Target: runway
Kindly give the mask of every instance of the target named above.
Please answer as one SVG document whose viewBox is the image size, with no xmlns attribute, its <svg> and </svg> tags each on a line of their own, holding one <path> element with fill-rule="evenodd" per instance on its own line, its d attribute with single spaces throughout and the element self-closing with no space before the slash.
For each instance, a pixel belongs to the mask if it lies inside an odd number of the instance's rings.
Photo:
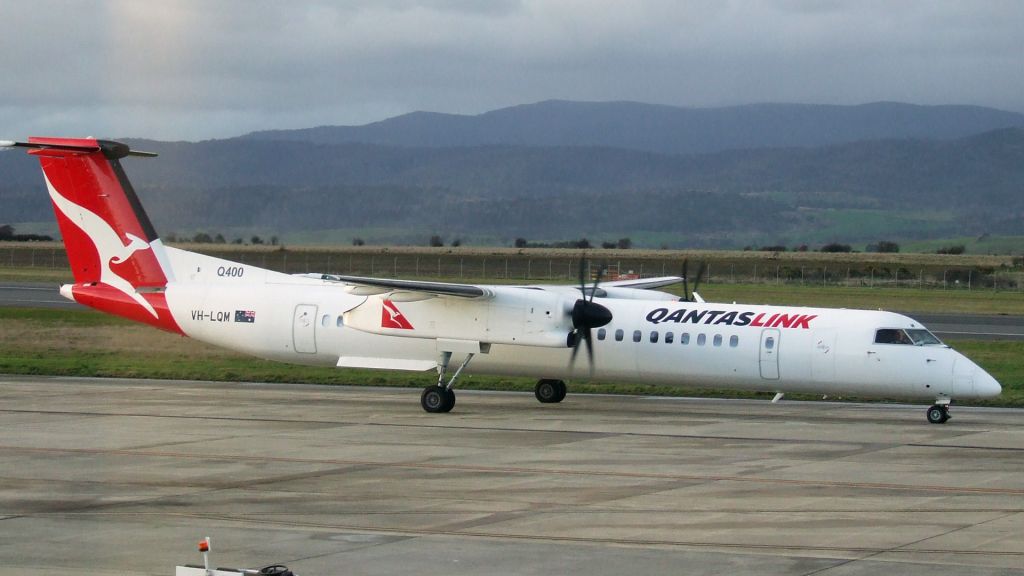
<svg viewBox="0 0 1024 576">
<path fill-rule="evenodd" d="M 562 405 L 540 405 L 529 394 L 462 392 L 451 415 L 427 415 L 418 407 L 419 390 L 2 376 L 0 384 L 0 562 L 13 573 L 63 574 L 170 574 L 175 564 L 199 561 L 194 545 L 203 535 L 213 537 L 215 565 L 247 568 L 281 561 L 303 576 L 322 574 L 759 574 L 828 575 L 919 574 L 1024 575 L 1024 410 L 956 407 L 947 426 L 927 425 L 922 406 L 747 401 L 570 395 Z"/>
<path fill-rule="evenodd" d="M 905 313 L 923 324 L 942 339 L 1007 340 L 1024 340 L 1024 316 L 920 313 Z M 20 306 L 59 309 L 85 308 L 60 296 L 57 284 L 39 283 L 0 283 L 0 306 Z"/>
</svg>

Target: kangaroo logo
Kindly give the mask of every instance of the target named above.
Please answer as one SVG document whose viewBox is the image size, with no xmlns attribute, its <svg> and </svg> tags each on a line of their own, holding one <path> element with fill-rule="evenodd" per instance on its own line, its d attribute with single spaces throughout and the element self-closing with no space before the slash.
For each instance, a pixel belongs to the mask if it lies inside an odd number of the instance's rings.
<svg viewBox="0 0 1024 576">
<path fill-rule="evenodd" d="M 126 261 L 137 251 L 150 249 L 149 243 L 133 234 L 125 233 L 126 243 L 110 225 L 98 215 L 83 207 L 72 202 L 60 194 L 44 174 L 49 193 L 55 205 L 66 218 L 86 234 L 94 244 L 98 253 L 101 267 L 100 282 L 108 285 L 120 291 L 134 300 L 151 314 L 155 318 L 159 318 L 156 310 L 134 288 L 130 282 L 111 269 L 111 263 L 120 264 Z"/>
<path fill-rule="evenodd" d="M 383 299 L 381 328 L 406 329 L 410 330 L 414 328 L 391 300 Z"/>
</svg>

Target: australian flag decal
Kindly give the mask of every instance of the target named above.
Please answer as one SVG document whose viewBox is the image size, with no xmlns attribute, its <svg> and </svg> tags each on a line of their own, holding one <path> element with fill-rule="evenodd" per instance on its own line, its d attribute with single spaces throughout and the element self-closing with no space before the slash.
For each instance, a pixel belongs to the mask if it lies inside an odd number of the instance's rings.
<svg viewBox="0 0 1024 576">
<path fill-rule="evenodd" d="M 235 322 L 250 323 L 255 323 L 255 311 L 235 310 L 234 320 Z"/>
</svg>

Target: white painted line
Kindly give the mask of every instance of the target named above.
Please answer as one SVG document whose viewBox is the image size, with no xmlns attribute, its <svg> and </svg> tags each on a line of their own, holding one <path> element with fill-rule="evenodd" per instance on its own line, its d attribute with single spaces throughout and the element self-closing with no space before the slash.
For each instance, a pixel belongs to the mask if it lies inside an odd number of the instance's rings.
<svg viewBox="0 0 1024 576">
<path fill-rule="evenodd" d="M 966 332 L 944 331 L 935 331 L 936 334 L 951 335 L 965 335 L 988 336 L 1020 337 L 1024 337 L 1024 333 L 1007 333 L 985 332 Z"/>
</svg>

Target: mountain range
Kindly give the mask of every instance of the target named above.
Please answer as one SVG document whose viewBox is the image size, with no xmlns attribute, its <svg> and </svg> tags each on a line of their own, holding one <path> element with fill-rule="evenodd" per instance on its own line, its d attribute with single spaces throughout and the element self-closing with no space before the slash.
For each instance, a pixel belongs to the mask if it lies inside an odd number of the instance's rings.
<svg viewBox="0 0 1024 576">
<path fill-rule="evenodd" d="M 197 142 L 128 141 L 134 148 L 159 152 L 157 160 L 125 160 L 125 166 L 159 231 L 176 233 L 273 234 L 290 241 L 348 240 L 357 235 L 374 242 L 424 243 L 432 233 L 479 243 L 509 243 L 517 237 L 539 240 L 632 237 L 637 245 L 736 247 L 751 244 L 794 244 L 836 241 L 851 243 L 993 233 L 1024 235 L 1024 114 L 967 106 L 920 106 L 891 103 L 844 106 L 770 104 L 710 109 L 690 109 L 632 103 L 586 103 L 551 101 L 468 116 L 416 112 L 372 124 L 258 132 L 235 138 Z M 36 163 L 17 154 L 0 154 L 0 224 L 53 221 Z"/>
</svg>

